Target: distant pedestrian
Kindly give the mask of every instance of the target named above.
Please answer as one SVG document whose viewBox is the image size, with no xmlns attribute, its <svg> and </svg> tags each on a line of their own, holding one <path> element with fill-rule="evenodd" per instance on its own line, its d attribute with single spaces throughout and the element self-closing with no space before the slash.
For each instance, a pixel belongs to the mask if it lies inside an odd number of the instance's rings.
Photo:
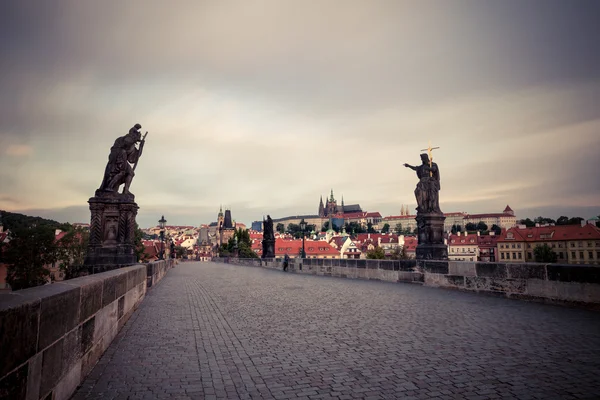
<svg viewBox="0 0 600 400">
<path fill-rule="evenodd" d="M 289 264 L 289 259 L 290 259 L 288 254 L 287 253 L 284 255 L 283 270 L 285 272 L 286 272 Z"/>
</svg>

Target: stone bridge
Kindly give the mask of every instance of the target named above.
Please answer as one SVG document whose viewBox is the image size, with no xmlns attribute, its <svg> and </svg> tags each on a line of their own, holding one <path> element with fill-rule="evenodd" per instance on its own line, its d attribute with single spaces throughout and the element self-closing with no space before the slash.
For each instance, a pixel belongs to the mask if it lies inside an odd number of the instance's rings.
<svg viewBox="0 0 600 400">
<path fill-rule="evenodd" d="M 392 399 L 457 399 L 519 398 L 560 399 L 600 398 L 600 320 L 598 312 L 404 283 L 395 283 L 288 273 L 277 270 L 216 263 L 185 262 L 169 271 L 159 283 L 155 284 L 74 394 L 72 399 L 209 399 L 213 398 L 248 399 Z"/>
</svg>

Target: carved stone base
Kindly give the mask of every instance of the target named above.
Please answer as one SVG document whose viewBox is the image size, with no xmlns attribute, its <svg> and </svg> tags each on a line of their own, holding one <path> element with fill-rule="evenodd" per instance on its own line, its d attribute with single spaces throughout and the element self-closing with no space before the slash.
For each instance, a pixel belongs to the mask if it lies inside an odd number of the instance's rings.
<svg viewBox="0 0 600 400">
<path fill-rule="evenodd" d="M 137 258 L 135 254 L 135 236 L 136 218 L 138 207 L 136 203 L 132 201 L 130 196 L 126 196 L 116 193 L 109 195 L 103 192 L 103 195 L 90 198 L 88 202 L 90 206 L 91 215 L 90 232 L 90 240 L 86 257 L 85 265 L 129 265 L 137 263 Z"/>
<path fill-rule="evenodd" d="M 261 259 L 262 258 L 275 258 L 275 240 L 268 240 L 263 239 L 263 251 Z"/>
<path fill-rule="evenodd" d="M 432 213 L 418 213 L 416 218 L 418 230 L 418 244 L 416 250 L 416 259 L 448 260 L 447 246 L 444 242 L 443 232 L 444 234 L 444 222 L 446 218 L 442 214 Z"/>
</svg>

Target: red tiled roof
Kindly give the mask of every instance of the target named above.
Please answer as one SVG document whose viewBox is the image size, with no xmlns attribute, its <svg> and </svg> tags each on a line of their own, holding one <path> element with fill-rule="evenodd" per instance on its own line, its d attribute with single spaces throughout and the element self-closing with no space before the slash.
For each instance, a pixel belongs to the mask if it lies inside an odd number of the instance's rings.
<svg viewBox="0 0 600 400">
<path fill-rule="evenodd" d="M 415 252 L 418 244 L 418 240 L 417 237 L 411 236 L 405 236 L 404 239 L 404 246 L 407 252 Z"/>
<path fill-rule="evenodd" d="M 497 242 L 508 242 L 523 241 L 527 242 L 548 241 L 589 240 L 596 240 L 600 239 L 600 229 L 591 224 L 587 224 L 583 226 L 577 225 L 567 225 L 521 228 L 515 227 L 507 230 L 498 236 Z M 506 239 L 511 233 L 515 239 Z"/>
<path fill-rule="evenodd" d="M 461 235 L 457 235 L 451 234 L 448 239 L 449 246 L 460 246 L 477 245 L 478 243 L 478 236 L 475 234 Z"/>
</svg>

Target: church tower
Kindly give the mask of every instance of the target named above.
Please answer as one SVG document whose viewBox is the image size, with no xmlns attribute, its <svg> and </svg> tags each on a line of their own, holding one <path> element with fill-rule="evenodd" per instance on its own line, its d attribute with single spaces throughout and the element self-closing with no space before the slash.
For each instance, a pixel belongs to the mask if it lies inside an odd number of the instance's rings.
<svg viewBox="0 0 600 400">
<path fill-rule="evenodd" d="M 321 218 L 325 216 L 325 209 L 322 198 L 322 194 L 321 196 L 319 205 L 319 209 L 318 214 Z"/>
<path fill-rule="evenodd" d="M 218 212 L 217 226 L 219 230 L 222 228 L 224 220 L 224 217 L 222 209 L 222 205 L 221 204 L 219 214 Z"/>
<path fill-rule="evenodd" d="M 338 210 L 337 207 L 337 203 L 334 197 L 333 193 L 333 189 L 331 189 L 331 192 L 330 197 L 327 201 L 326 207 L 328 216 L 336 214 Z"/>
</svg>

